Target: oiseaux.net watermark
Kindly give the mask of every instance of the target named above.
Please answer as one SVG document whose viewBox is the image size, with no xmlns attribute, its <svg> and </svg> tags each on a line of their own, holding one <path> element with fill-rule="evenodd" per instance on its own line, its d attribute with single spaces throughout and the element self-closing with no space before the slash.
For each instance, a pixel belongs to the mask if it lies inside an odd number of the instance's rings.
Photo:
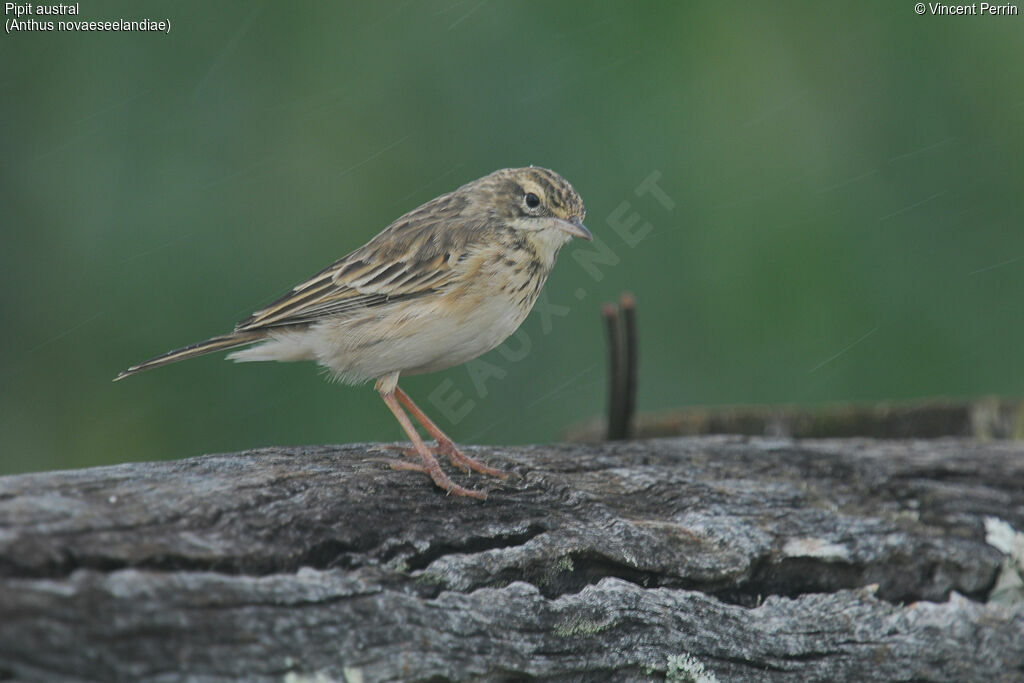
<svg viewBox="0 0 1024 683">
<path fill-rule="evenodd" d="M 457 425 L 473 411 L 477 404 L 477 399 L 484 399 L 489 393 L 489 383 L 493 380 L 499 381 L 508 375 L 507 365 L 520 362 L 528 356 L 533 347 L 533 341 L 526 331 L 520 328 L 495 350 L 502 363 L 477 358 L 464 364 L 472 389 L 472 396 L 459 388 L 451 378 L 443 378 L 428 396 L 429 402 L 451 423 Z M 621 242 L 621 246 L 633 249 L 652 233 L 654 227 L 629 200 L 622 200 L 604 221 Z M 571 254 L 572 258 L 594 282 L 600 282 L 605 277 L 604 268 L 617 266 L 621 261 L 620 254 L 594 231 L 594 241 L 587 246 L 574 249 Z M 666 212 L 671 212 L 676 204 L 660 185 L 662 174 L 655 169 L 635 187 L 633 194 L 649 205 L 642 207 L 645 212 L 656 205 Z M 541 335 L 548 336 L 555 327 L 555 319 L 568 316 L 573 306 L 553 302 L 549 299 L 546 288 L 541 291 L 534 308 L 540 319 Z M 589 293 L 583 286 L 574 291 L 576 301 L 583 301 Z"/>
</svg>

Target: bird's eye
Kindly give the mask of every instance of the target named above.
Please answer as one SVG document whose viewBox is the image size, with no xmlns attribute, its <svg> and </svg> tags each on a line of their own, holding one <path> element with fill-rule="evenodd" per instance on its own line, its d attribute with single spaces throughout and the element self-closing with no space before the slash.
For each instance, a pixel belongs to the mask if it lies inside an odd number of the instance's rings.
<svg viewBox="0 0 1024 683">
<path fill-rule="evenodd" d="M 539 206 L 541 202 L 540 198 L 534 193 L 530 192 L 525 195 L 525 204 L 530 208 L 535 208 Z"/>
</svg>

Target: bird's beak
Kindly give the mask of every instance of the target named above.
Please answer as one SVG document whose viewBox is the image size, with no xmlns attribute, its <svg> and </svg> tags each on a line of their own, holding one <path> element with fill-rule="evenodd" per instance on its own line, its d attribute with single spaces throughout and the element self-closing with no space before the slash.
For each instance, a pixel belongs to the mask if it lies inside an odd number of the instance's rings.
<svg viewBox="0 0 1024 683">
<path fill-rule="evenodd" d="M 555 219 L 556 227 L 572 236 L 577 237 L 591 241 L 593 240 L 593 236 L 578 217 L 573 217 L 571 220 Z"/>
</svg>

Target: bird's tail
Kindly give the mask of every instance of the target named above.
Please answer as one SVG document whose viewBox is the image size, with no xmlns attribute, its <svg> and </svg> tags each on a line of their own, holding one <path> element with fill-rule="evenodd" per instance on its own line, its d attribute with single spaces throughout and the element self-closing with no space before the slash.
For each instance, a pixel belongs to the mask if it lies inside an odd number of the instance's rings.
<svg viewBox="0 0 1024 683">
<path fill-rule="evenodd" d="M 117 381 L 142 371 L 205 354 L 249 344 L 264 339 L 267 335 L 266 330 L 254 330 L 250 331 L 238 332 L 216 337 L 171 351 L 136 365 L 130 367 L 120 373 L 113 381 Z"/>
</svg>

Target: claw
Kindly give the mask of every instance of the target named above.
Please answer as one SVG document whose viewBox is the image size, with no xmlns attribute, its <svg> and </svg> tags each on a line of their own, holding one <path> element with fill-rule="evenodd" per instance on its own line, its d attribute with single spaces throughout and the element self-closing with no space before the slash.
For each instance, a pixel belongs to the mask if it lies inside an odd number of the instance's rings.
<svg viewBox="0 0 1024 683">
<path fill-rule="evenodd" d="M 504 480 L 508 477 L 508 473 L 496 468 L 487 465 L 463 453 L 449 440 L 439 441 L 435 452 L 448 456 L 451 463 L 456 467 L 468 473 L 472 470 L 477 472 Z"/>
</svg>

